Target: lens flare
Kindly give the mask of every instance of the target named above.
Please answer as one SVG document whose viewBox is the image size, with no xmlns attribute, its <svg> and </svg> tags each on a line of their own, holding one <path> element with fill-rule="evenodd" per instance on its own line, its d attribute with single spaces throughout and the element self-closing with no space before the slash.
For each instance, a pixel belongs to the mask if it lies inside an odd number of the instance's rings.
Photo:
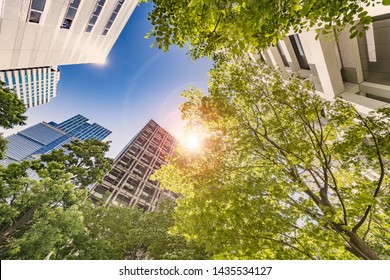
<svg viewBox="0 0 390 280">
<path fill-rule="evenodd" d="M 198 151 L 201 147 L 202 137 L 198 134 L 193 134 L 195 133 L 191 134 L 190 134 L 185 137 L 183 143 L 186 148 L 192 151 Z"/>
</svg>

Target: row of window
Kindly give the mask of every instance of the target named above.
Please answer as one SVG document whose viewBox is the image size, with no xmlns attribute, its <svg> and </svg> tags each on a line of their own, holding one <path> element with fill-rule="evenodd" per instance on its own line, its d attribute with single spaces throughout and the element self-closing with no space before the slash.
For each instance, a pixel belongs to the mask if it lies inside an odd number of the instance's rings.
<svg viewBox="0 0 390 280">
<path fill-rule="evenodd" d="M 32 0 L 31 3 L 27 21 L 33 23 L 37 23 L 39 24 L 46 5 L 46 0 Z M 79 7 L 81 0 L 70 0 L 65 16 L 62 23 L 60 27 L 64 29 L 70 29 L 76 16 L 77 11 Z M 106 1 L 107 0 L 97 0 L 96 4 L 86 27 L 85 32 L 90 33 L 96 23 Z M 102 35 L 106 35 L 110 29 L 122 6 L 125 0 L 119 0 L 107 23 L 103 30 Z"/>
<path fill-rule="evenodd" d="M 128 205 L 132 202 L 131 201 L 136 189 L 137 188 L 131 185 L 128 186 L 126 185 L 121 188 L 127 192 L 125 193 L 119 193 L 115 199 L 115 201 L 119 203 L 119 204 Z M 157 189 L 150 186 L 144 186 L 141 193 L 139 198 L 144 202 L 150 203 L 152 200 L 157 190 Z M 108 187 L 100 185 L 99 185 L 93 190 L 97 193 L 104 195 L 110 190 Z M 157 199 L 159 198 L 160 194 L 159 192 L 157 195 Z"/>
</svg>

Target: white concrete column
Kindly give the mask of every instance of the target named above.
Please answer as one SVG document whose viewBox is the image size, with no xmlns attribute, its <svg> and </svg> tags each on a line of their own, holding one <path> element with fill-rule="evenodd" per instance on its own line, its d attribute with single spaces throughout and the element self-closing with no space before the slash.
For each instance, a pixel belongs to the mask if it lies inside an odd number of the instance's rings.
<svg viewBox="0 0 390 280">
<path fill-rule="evenodd" d="M 288 72 L 287 74 L 286 68 L 281 57 L 279 52 L 277 48 L 272 46 L 268 49 L 267 50 L 273 65 L 278 67 L 281 71 L 284 78 L 287 78 L 288 76 Z"/>
<path fill-rule="evenodd" d="M 285 40 L 280 41 L 280 45 L 286 57 L 288 64 L 289 62 L 290 67 L 293 71 L 297 71 L 300 70 L 299 62 L 298 61 L 295 55 L 295 53 L 289 37 L 287 37 L 283 39 Z"/>
<path fill-rule="evenodd" d="M 264 59 L 266 64 L 269 66 L 274 66 L 274 64 L 268 51 L 269 50 L 265 50 L 260 54 L 262 55 Z"/>
<path fill-rule="evenodd" d="M 363 71 L 362 67 L 361 60 L 358 43 L 358 39 L 356 37 L 351 40 L 352 51 L 354 56 L 355 61 L 355 65 L 357 74 L 358 83 L 360 83 L 364 82 Z"/>
<path fill-rule="evenodd" d="M 315 39 L 316 34 L 315 31 L 310 31 L 300 34 L 299 34 L 302 45 L 308 62 L 311 67 L 315 66 L 324 94 L 330 95 L 334 97 L 341 93 L 345 91 L 345 90 L 341 74 L 333 41 L 320 35 L 318 40 Z"/>
</svg>

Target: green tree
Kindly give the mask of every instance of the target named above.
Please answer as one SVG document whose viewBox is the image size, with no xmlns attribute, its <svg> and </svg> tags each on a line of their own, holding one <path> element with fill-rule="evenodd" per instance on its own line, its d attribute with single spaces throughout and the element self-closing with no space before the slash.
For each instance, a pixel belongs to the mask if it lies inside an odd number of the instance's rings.
<svg viewBox="0 0 390 280">
<path fill-rule="evenodd" d="M 170 163 L 157 172 L 155 179 L 159 180 L 163 187 L 184 195 L 177 203 L 174 231 L 205 246 L 214 253 L 215 258 L 323 259 L 374 259 L 390 257 L 389 239 L 390 235 L 388 160 L 390 156 L 390 109 L 381 109 L 362 117 L 351 104 L 338 99 L 331 103 L 320 99 L 314 92 L 312 86 L 295 76 L 286 81 L 277 70 L 242 58 L 220 64 L 210 72 L 209 96 L 193 88 L 183 93 L 188 100 L 181 107 L 183 119 L 187 121 L 189 130 L 203 131 L 203 147 L 197 152 L 191 152 L 180 146 Z"/>
<path fill-rule="evenodd" d="M 54 162 L 61 163 L 65 172 L 73 174 L 71 178 L 72 182 L 76 185 L 86 187 L 100 180 L 107 171 L 110 170 L 113 160 L 105 157 L 106 152 L 109 150 L 109 144 L 95 139 L 88 139 L 90 140 L 82 141 L 76 140 L 69 144 L 62 145 L 65 149 L 56 150 L 48 154 L 42 155 L 39 162 L 35 162 L 38 164 L 37 169 L 45 167 L 47 163 Z"/>
<path fill-rule="evenodd" d="M 84 230 L 82 215 L 79 208 L 82 203 L 88 196 L 87 185 L 100 180 L 103 174 L 109 170 L 112 160 L 103 156 L 108 149 L 108 144 L 93 140 L 88 140 L 84 142 L 76 141 L 66 146 L 68 153 L 61 149 L 42 156 L 40 160 L 30 161 L 25 161 L 19 164 L 11 164 L 6 167 L 0 165 L 0 256 L 4 258 L 41 259 L 65 245 L 80 231 Z M 35 171 L 39 179 L 33 179 L 28 175 Z"/>
<path fill-rule="evenodd" d="M 353 0 L 255 0 L 224 1 L 217 0 L 153 0 L 154 6 L 148 17 L 154 27 L 146 37 L 155 37 L 154 45 L 167 51 L 171 45 L 183 46 L 189 44 L 192 57 L 197 58 L 204 56 L 211 56 L 218 50 L 227 50 L 236 54 L 241 54 L 248 51 L 255 52 L 259 49 L 264 49 L 286 36 L 289 31 L 293 30 L 297 33 L 312 28 L 316 28 L 326 35 L 332 36 L 334 27 L 339 31 L 348 24 L 350 28 L 351 38 L 361 34 L 372 20 L 363 7 L 375 4 L 374 0 L 357 1 Z M 382 3 L 387 4 L 388 0 Z"/>
<path fill-rule="evenodd" d="M 0 126 L 7 129 L 12 128 L 16 125 L 21 125 L 25 124 L 26 116 L 24 116 L 26 109 L 23 103 L 18 99 L 17 95 L 13 93 L 10 89 L 5 88 L 5 83 L 0 80 Z M 4 158 L 4 152 L 6 148 L 6 141 L 0 133 L 0 159 Z"/>
<path fill-rule="evenodd" d="M 144 212 L 137 208 L 123 207 L 111 205 L 97 205 L 86 203 L 82 208 L 85 230 L 78 235 L 65 247 L 60 251 L 57 257 L 69 259 L 177 259 L 203 259 L 208 256 L 201 248 L 190 242 L 186 242 L 183 237 L 172 235 L 168 233 L 168 229 L 172 226 L 173 222 L 172 215 L 172 205 L 166 205 L 155 212 Z"/>
</svg>

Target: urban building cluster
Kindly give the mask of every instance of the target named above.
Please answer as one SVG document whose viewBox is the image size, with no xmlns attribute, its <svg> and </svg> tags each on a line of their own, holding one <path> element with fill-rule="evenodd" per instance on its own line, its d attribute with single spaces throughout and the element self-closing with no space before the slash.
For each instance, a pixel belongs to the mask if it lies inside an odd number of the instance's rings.
<svg viewBox="0 0 390 280">
<path fill-rule="evenodd" d="M 154 211 L 159 203 L 168 199 L 175 200 L 178 196 L 174 193 L 161 189 L 157 181 L 150 180 L 150 175 L 161 167 L 172 154 L 176 145 L 177 141 L 173 136 L 151 119 L 145 126 L 125 147 L 116 158 L 112 168 L 103 178 L 102 182 L 91 187 L 91 200 L 96 201 L 104 199 L 104 203 L 111 203 L 115 205 L 132 206 L 137 206 L 146 211 Z M 96 123 L 90 124 L 88 118 L 81 115 L 77 115 L 58 124 L 52 121 L 48 123 L 44 122 L 39 123 L 10 136 L 6 137 L 8 143 L 4 159 L 0 160 L 0 165 L 5 165 L 38 158 L 39 156 L 61 148 L 75 140 L 83 141 L 93 139 L 104 141 L 112 132 Z M 30 176 L 36 178 L 36 173 Z"/>
<path fill-rule="evenodd" d="M 0 0 L 0 80 L 4 82 L 6 87 L 12 89 L 28 109 L 51 101 L 57 95 L 61 65 L 89 63 L 104 63 L 107 56 L 138 3 L 136 0 L 92 0 L 88 1 L 74 0 Z M 151 120 L 130 142 L 117 158 L 111 171 L 105 175 L 102 183 L 91 188 L 91 199 L 101 198 L 103 193 L 110 193 L 106 202 L 124 205 L 137 205 L 147 211 L 155 210 L 159 202 L 167 198 L 175 199 L 176 195 L 160 189 L 158 182 L 148 180 L 151 173 L 165 163 L 166 157 L 172 154 L 177 140 L 155 122 Z M 91 124 L 85 116 L 77 115 L 58 124 L 54 122 L 42 122 L 20 131 L 16 134 L 7 137 L 8 143 L 4 159 L 0 161 L 2 165 L 33 159 L 60 148 L 74 140 L 87 140 L 92 138 L 104 141 L 112 132 L 96 123 Z"/>
<path fill-rule="evenodd" d="M 56 96 L 60 75 L 59 66 L 72 64 L 95 63 L 104 63 L 107 56 L 139 1 L 133 0 L 92 0 L 88 1 L 74 0 L 0 0 L 0 78 L 8 88 L 12 88 L 19 98 L 29 108 L 46 103 Z"/>
<path fill-rule="evenodd" d="M 60 73 L 59 66 L 70 64 L 93 63 L 103 63 L 137 4 L 137 0 L 0 0 L 0 80 L 5 81 L 5 86 L 12 89 L 28 108 L 41 105 L 48 102 L 57 95 Z M 367 114 L 372 110 L 390 106 L 390 9 L 381 5 L 365 8 L 373 18 L 370 28 L 364 32 L 363 37 L 350 39 L 348 29 L 343 30 L 337 40 L 330 40 L 320 35 L 318 41 L 314 30 L 290 35 L 257 55 L 252 55 L 252 59 L 263 59 L 267 64 L 278 66 L 286 77 L 295 73 L 313 82 L 317 93 L 324 98 L 330 100 L 340 97 L 354 103 L 361 114 Z M 177 198 L 176 194 L 160 189 L 158 182 L 150 180 L 150 175 L 161 166 L 172 153 L 177 142 L 173 136 L 151 119 L 146 125 L 129 143 L 116 158 L 112 170 L 105 175 L 102 182 L 91 187 L 91 199 L 95 200 L 105 198 L 106 202 L 121 205 L 139 206 L 146 211 L 154 211 L 161 200 Z M 53 122 L 42 122 L 8 137 L 8 146 L 5 159 L 0 163 L 7 164 L 33 158 L 59 148 L 73 140 L 85 140 L 93 138 L 104 141 L 111 131 L 95 123 L 91 124 L 85 116 L 77 115 L 58 124 Z"/>
</svg>

